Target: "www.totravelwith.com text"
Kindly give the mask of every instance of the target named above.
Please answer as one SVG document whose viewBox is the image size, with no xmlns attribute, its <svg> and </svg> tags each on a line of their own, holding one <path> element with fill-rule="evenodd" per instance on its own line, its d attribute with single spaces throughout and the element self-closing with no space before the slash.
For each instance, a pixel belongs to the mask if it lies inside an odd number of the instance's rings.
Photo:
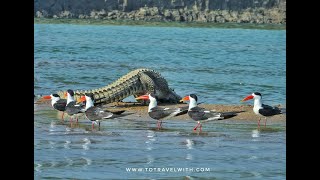
<svg viewBox="0 0 320 180">
<path fill-rule="evenodd" d="M 129 172 L 210 172 L 210 168 L 126 168 L 126 171 Z"/>
</svg>

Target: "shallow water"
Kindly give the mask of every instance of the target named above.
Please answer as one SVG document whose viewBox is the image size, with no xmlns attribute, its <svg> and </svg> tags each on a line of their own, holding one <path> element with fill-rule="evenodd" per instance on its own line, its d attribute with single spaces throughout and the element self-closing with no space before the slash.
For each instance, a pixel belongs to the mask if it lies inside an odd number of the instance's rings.
<svg viewBox="0 0 320 180">
<path fill-rule="evenodd" d="M 265 104 L 285 104 L 286 94 L 285 44 L 286 32 L 270 30 L 154 27 L 113 26 L 65 25 L 35 24 L 35 94 L 48 94 L 61 89 L 89 89 L 103 86 L 136 68 L 145 67 L 157 70 L 166 78 L 170 86 L 181 96 L 195 92 L 201 102 L 216 104 L 238 104 L 241 99 L 254 91 L 262 92 Z M 122 179 L 127 178 L 150 179 L 192 179 L 198 177 L 217 179 L 285 179 L 286 173 L 286 124 L 269 121 L 267 127 L 258 132 L 256 122 L 231 120 L 230 121 L 208 122 L 203 125 L 203 133 L 195 133 L 191 130 L 197 123 L 189 119 L 184 121 L 173 120 L 164 122 L 162 131 L 155 130 L 156 121 L 138 117 L 133 114 L 123 118 L 102 122 L 100 130 L 91 128 L 91 122 L 81 118 L 78 124 L 59 120 L 56 112 L 49 107 L 40 108 L 35 104 L 34 127 L 34 171 L 35 179 Z M 126 168 L 140 168 L 138 172 L 133 172 Z"/>
<path fill-rule="evenodd" d="M 286 171 L 286 150 L 285 146 L 286 142 L 285 124 L 270 122 L 258 132 L 256 123 L 236 120 L 231 121 L 209 122 L 203 124 L 203 132 L 199 133 L 191 130 L 197 123 L 191 120 L 178 120 L 164 121 L 162 130 L 156 130 L 156 121 L 148 119 L 141 119 L 132 115 L 125 118 L 101 122 L 100 130 L 96 127 L 92 130 L 90 121 L 81 118 L 78 123 L 70 123 L 68 119 L 64 121 L 58 120 L 54 111 L 48 109 L 35 112 L 35 138 L 34 142 L 35 160 L 34 168 L 35 177 L 49 178 L 50 177 L 68 179 L 93 179 L 140 178 L 155 179 L 160 178 L 207 177 L 221 179 L 236 179 L 240 178 L 249 179 L 285 179 Z M 129 168 L 140 168 L 140 172 L 129 172 Z M 164 171 L 162 168 L 173 168 Z M 178 172 L 179 167 L 182 172 Z"/>
</svg>

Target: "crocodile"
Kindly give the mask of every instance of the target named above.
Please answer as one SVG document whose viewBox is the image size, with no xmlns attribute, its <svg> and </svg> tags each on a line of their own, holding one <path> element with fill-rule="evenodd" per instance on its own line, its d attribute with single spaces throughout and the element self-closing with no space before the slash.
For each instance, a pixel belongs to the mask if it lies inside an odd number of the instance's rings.
<svg viewBox="0 0 320 180">
<path fill-rule="evenodd" d="M 85 93 L 94 93 L 95 105 L 100 104 L 106 104 L 120 101 L 127 97 L 132 95 L 135 97 L 149 93 L 153 92 L 156 96 L 159 103 L 178 103 L 181 98 L 173 89 L 169 88 L 168 84 L 165 78 L 160 75 L 162 74 L 151 69 L 141 68 L 132 71 L 121 77 L 119 79 L 108 85 L 100 88 L 88 90 L 74 90 L 74 96 L 75 100 L 79 100 Z M 57 94 L 61 97 L 65 97 L 65 91 L 58 91 Z"/>
</svg>

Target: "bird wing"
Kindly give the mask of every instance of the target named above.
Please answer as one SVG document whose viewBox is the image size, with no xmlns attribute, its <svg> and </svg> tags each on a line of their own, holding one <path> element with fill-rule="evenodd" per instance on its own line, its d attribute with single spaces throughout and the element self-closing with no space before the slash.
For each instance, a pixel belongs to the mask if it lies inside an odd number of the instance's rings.
<svg viewBox="0 0 320 180">
<path fill-rule="evenodd" d="M 179 107 L 181 112 L 178 113 L 174 116 L 178 116 L 188 113 L 188 110 L 189 106 L 182 106 L 184 107 Z"/>
<path fill-rule="evenodd" d="M 195 108 L 190 108 L 192 109 L 188 111 L 188 114 L 192 119 L 197 121 L 202 120 L 220 120 L 224 118 L 221 114 L 220 112 L 216 112 L 212 110 L 206 110 L 205 108 L 197 107 L 193 107 Z"/>
<path fill-rule="evenodd" d="M 113 113 L 106 111 L 105 112 L 102 108 L 96 107 L 93 106 L 93 107 L 88 108 L 85 112 L 87 118 L 92 121 L 94 120 L 98 120 L 105 119 L 109 118 L 113 116 Z"/>
<path fill-rule="evenodd" d="M 203 118 L 207 119 L 204 117 L 206 113 L 205 114 L 205 109 L 203 108 L 198 107 L 194 107 L 192 108 L 188 111 L 189 118 L 190 117 L 194 120 L 198 121 L 199 120 L 203 120 Z"/>
<path fill-rule="evenodd" d="M 262 107 L 264 108 L 260 109 L 259 108 L 259 113 L 264 116 L 271 116 L 279 114 L 281 114 L 281 110 L 277 107 L 273 107 L 268 105 L 262 104 Z"/>
<path fill-rule="evenodd" d="M 82 107 L 78 105 L 77 105 L 75 101 L 70 102 L 69 105 L 68 103 L 66 107 L 66 111 L 69 115 L 78 114 L 76 113 L 81 113 Z"/>
<path fill-rule="evenodd" d="M 158 107 L 159 106 L 152 108 L 150 113 L 149 111 L 149 116 L 154 119 L 158 119 L 169 118 L 174 116 L 180 112 L 181 112 L 180 108 L 168 108 Z"/>
<path fill-rule="evenodd" d="M 65 99 L 59 99 L 53 106 L 54 108 L 60 111 L 65 111 L 66 106 L 67 102 L 67 100 Z"/>
<path fill-rule="evenodd" d="M 96 107 L 95 110 L 95 114 L 99 117 L 101 118 L 99 119 L 105 119 L 109 118 L 113 116 L 113 113 L 112 112 L 103 110 L 102 108 Z"/>
<path fill-rule="evenodd" d="M 107 112 L 110 112 L 116 115 L 119 115 L 125 112 L 125 110 L 109 110 L 104 108 L 103 110 Z"/>
</svg>

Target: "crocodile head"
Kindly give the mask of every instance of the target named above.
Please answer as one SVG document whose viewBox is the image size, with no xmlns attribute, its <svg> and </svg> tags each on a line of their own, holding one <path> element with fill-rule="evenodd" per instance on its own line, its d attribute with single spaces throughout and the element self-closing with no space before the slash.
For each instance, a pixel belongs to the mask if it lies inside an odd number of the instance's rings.
<svg viewBox="0 0 320 180">
<path fill-rule="evenodd" d="M 157 99 L 158 102 L 161 103 L 179 103 L 181 98 L 181 96 L 179 96 L 179 95 L 175 93 L 174 89 L 170 88 L 169 90 L 164 92 L 162 91 L 156 91 L 155 95 Z"/>
</svg>

